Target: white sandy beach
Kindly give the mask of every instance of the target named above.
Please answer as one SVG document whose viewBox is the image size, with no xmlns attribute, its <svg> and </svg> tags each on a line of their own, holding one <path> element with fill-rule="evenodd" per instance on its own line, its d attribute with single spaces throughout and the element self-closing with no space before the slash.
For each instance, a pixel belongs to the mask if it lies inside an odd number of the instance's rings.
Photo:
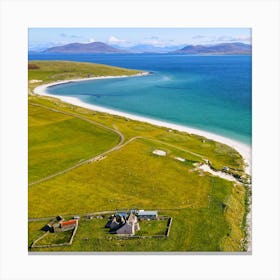
<svg viewBox="0 0 280 280">
<path fill-rule="evenodd" d="M 246 173 L 251 174 L 251 147 L 245 144 L 229 138 L 209 132 L 190 127 L 162 121 L 152 119 L 120 111 L 107 108 L 86 103 L 74 97 L 63 96 L 57 95 L 52 95 L 46 92 L 48 87 L 56 85 L 65 83 L 83 81 L 90 80 L 118 78 L 131 77 L 149 75 L 149 72 L 144 72 L 135 75 L 127 76 L 107 76 L 87 78 L 81 79 L 67 80 L 59 81 L 47 84 L 41 85 L 35 88 L 34 91 L 35 94 L 49 96 L 61 99 L 61 100 L 74 105 L 79 106 L 97 111 L 125 117 L 130 119 L 148 123 L 159 126 L 202 136 L 215 141 L 220 142 L 232 147 L 239 152 L 244 159 L 247 165 L 246 169 Z"/>
</svg>

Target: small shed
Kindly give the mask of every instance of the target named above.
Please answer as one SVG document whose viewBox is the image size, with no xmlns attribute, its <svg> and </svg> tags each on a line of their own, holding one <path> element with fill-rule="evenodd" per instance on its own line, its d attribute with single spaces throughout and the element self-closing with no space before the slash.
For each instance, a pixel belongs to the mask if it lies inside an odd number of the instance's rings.
<svg viewBox="0 0 280 280">
<path fill-rule="evenodd" d="M 71 230 L 75 228 L 78 223 L 78 220 L 68 220 L 70 221 L 61 222 L 60 225 L 61 230 L 64 231 Z"/>
<path fill-rule="evenodd" d="M 80 216 L 76 215 L 72 217 L 74 218 L 72 219 L 79 220 L 80 218 Z"/>
</svg>

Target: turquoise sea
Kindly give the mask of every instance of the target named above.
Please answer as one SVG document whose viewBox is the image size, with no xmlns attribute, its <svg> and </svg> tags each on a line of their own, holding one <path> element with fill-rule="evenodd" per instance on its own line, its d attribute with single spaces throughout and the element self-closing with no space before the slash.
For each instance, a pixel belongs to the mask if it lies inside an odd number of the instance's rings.
<svg viewBox="0 0 280 280">
<path fill-rule="evenodd" d="M 251 144 L 252 132 L 251 126 L 252 120 L 252 80 L 251 76 L 252 62 L 251 56 L 195 56 L 168 54 L 100 54 L 96 55 L 88 54 L 29 54 L 29 60 L 41 59 L 50 60 L 67 60 L 92 62 L 143 70 L 153 72 L 149 76 L 77 82 L 49 87 L 48 92 L 55 95 L 62 95 L 76 97 L 85 102 L 142 116 L 192 127 L 211 132 L 234 139 L 247 144 Z"/>
</svg>

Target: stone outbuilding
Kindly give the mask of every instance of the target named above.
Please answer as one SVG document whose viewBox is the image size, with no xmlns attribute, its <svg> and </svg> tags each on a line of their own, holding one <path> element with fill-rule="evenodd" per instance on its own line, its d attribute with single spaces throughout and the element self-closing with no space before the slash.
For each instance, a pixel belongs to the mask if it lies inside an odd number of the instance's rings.
<svg viewBox="0 0 280 280">
<path fill-rule="evenodd" d="M 67 221 L 60 222 L 59 228 L 60 226 L 61 230 L 62 231 L 66 231 L 74 229 L 78 224 L 78 220 L 76 219 Z"/>
</svg>

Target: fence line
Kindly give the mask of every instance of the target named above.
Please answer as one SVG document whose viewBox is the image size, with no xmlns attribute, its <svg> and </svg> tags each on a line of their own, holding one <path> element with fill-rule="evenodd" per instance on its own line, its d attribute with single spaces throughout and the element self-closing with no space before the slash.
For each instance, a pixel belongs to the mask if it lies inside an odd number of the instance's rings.
<svg viewBox="0 0 280 280">
<path fill-rule="evenodd" d="M 42 239 L 51 232 L 48 231 L 41 236 L 32 243 L 30 247 L 33 248 L 40 248 L 53 247 L 64 246 L 68 246 L 72 245 L 73 240 L 78 228 L 78 219 L 75 227 L 73 231 L 70 239 L 69 242 L 65 243 L 53 244 L 39 245 L 35 245 L 36 243 Z"/>
</svg>

